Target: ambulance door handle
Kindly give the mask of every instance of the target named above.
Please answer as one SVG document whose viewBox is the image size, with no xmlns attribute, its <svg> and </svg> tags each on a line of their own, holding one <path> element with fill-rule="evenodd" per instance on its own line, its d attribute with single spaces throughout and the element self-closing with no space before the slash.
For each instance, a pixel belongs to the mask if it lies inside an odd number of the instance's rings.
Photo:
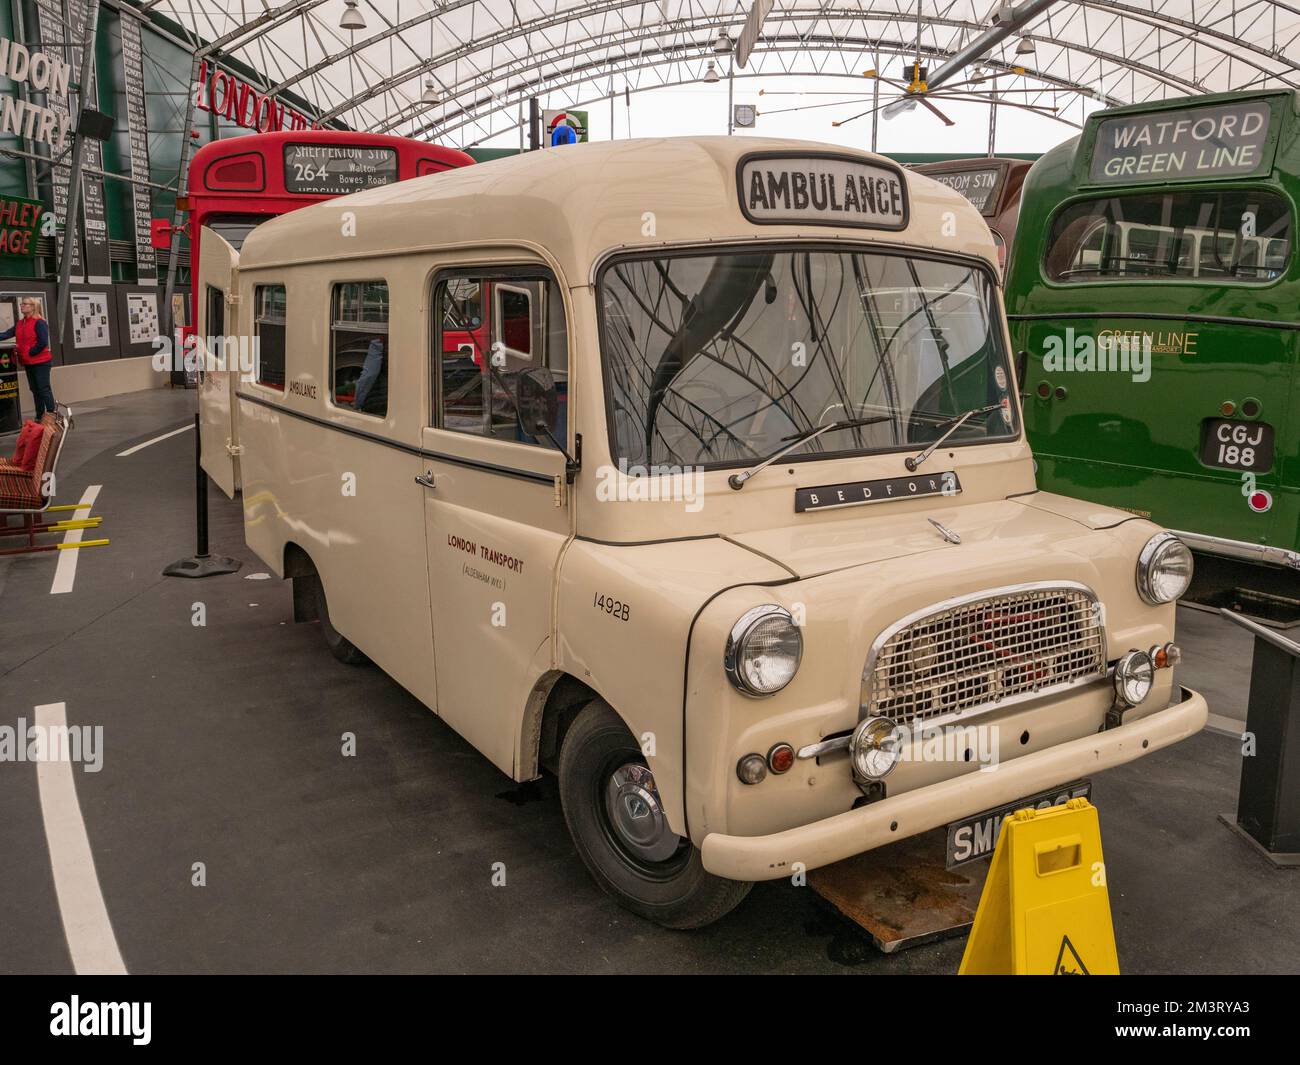
<svg viewBox="0 0 1300 1065">
<path fill-rule="evenodd" d="M 432 489 L 436 488 L 434 475 L 431 470 L 426 470 L 425 474 L 415 476 L 414 480 L 419 484 L 427 488 Z"/>
</svg>

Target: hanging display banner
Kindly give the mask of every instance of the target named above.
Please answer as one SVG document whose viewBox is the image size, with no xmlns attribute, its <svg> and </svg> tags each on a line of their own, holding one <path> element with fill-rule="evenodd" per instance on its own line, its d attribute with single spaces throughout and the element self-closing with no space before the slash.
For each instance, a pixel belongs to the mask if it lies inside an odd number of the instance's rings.
<svg viewBox="0 0 1300 1065">
<path fill-rule="evenodd" d="M 84 138 L 83 151 L 84 166 L 94 169 L 83 171 L 81 178 L 85 271 L 87 283 L 112 284 L 104 180 L 96 171 L 103 170 L 102 145 L 98 138 Z M 83 52 L 80 41 L 87 18 L 87 0 L 68 0 L 68 14 L 74 42 L 69 59 L 75 71 L 80 72 Z M 97 87 L 92 58 L 91 73 L 83 101 L 78 106 L 97 107 Z"/>
<path fill-rule="evenodd" d="M 61 261 L 65 241 L 71 241 L 71 263 L 70 280 L 74 283 L 84 282 L 85 274 L 78 224 L 68 225 L 67 212 L 70 171 L 67 167 L 52 167 L 52 194 L 53 212 L 58 230 L 55 249 Z M 36 0 L 37 30 L 42 46 L 49 55 L 61 56 L 66 54 L 65 25 L 62 7 L 56 0 Z M 46 90 L 46 105 L 48 109 L 66 116 L 71 116 L 69 81 L 65 78 L 49 84 Z M 52 149 L 51 154 L 58 156 L 60 149 Z M 69 147 L 72 135 L 69 131 L 67 138 Z"/>
<path fill-rule="evenodd" d="M 150 190 L 146 182 L 150 180 L 150 165 L 145 97 L 142 35 L 138 21 L 123 11 L 120 20 L 131 177 L 137 182 L 132 185 L 135 251 L 138 283 L 146 284 L 157 280 L 157 260 L 151 239 L 150 226 L 152 207 Z"/>
</svg>

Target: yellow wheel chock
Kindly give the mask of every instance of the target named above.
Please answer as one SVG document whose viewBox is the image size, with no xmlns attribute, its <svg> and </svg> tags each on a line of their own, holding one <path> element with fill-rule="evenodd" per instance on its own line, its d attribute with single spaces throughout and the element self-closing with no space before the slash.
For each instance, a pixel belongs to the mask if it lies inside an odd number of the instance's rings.
<svg viewBox="0 0 1300 1065">
<path fill-rule="evenodd" d="M 958 974 L 1118 975 L 1119 970 L 1103 860 L 1097 809 L 1082 797 L 1045 810 L 1019 809 L 1003 824 Z"/>
</svg>

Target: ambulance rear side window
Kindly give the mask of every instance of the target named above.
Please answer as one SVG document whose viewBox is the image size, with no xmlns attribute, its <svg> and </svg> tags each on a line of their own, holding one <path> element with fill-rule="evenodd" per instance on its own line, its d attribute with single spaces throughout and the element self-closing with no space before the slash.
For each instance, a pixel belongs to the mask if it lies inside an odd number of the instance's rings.
<svg viewBox="0 0 1300 1065">
<path fill-rule="evenodd" d="M 286 344 L 286 291 L 284 285 L 258 285 L 255 289 L 255 309 L 254 330 L 258 345 L 257 382 L 265 386 L 281 390 L 285 388 Z"/>
<path fill-rule="evenodd" d="M 331 363 L 332 397 L 334 405 L 380 417 L 387 414 L 389 299 L 388 284 L 383 281 L 337 283 L 333 288 L 331 326 Z"/>
</svg>

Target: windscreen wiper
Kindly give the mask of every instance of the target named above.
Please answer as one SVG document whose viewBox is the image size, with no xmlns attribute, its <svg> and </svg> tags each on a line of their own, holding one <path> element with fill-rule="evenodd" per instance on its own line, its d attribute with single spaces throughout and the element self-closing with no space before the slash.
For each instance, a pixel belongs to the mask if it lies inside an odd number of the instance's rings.
<svg viewBox="0 0 1300 1065">
<path fill-rule="evenodd" d="M 790 442 L 756 465 L 738 474 L 731 475 L 728 479 L 729 486 L 736 490 L 741 489 L 747 481 L 767 467 L 795 449 L 819 436 L 832 431 L 859 427 L 891 420 L 891 416 L 881 415 L 867 418 L 843 420 L 830 423 L 824 426 L 810 428 L 791 437 Z"/>
<path fill-rule="evenodd" d="M 1001 402 L 970 410 L 940 423 L 936 428 L 944 430 L 940 436 L 916 456 L 909 456 L 904 463 L 909 472 L 914 472 L 950 436 L 970 418 L 979 415 L 985 415 L 1001 408 Z"/>
</svg>

